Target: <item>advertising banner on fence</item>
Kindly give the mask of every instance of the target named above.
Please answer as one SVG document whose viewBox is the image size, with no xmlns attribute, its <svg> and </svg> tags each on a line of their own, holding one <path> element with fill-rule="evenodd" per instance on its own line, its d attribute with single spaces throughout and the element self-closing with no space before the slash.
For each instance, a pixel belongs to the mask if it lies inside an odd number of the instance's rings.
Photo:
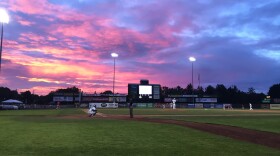
<svg viewBox="0 0 280 156">
<path fill-rule="evenodd" d="M 270 109 L 280 109 L 280 104 L 270 104 Z"/>
<path fill-rule="evenodd" d="M 188 108 L 188 104 L 184 103 L 179 103 L 181 104 L 176 104 L 176 108 Z"/>
<path fill-rule="evenodd" d="M 115 102 L 126 102 L 126 97 L 114 97 L 109 97 L 109 102 L 113 102 L 113 99 L 115 98 Z"/>
<path fill-rule="evenodd" d="M 53 101 L 66 101 L 70 102 L 73 101 L 73 97 L 53 97 Z"/>
<path fill-rule="evenodd" d="M 214 107 L 215 108 L 223 109 L 223 104 L 215 104 Z"/>
<path fill-rule="evenodd" d="M 119 103 L 118 106 L 118 108 L 128 108 L 128 104 L 126 103 Z"/>
<path fill-rule="evenodd" d="M 172 102 L 172 98 L 164 98 L 164 102 Z"/>
<path fill-rule="evenodd" d="M 54 102 L 59 101 L 65 101 L 64 97 L 53 97 L 53 101 L 56 101 Z"/>
<path fill-rule="evenodd" d="M 215 108 L 215 104 L 203 104 L 203 107 L 206 108 Z"/>
<path fill-rule="evenodd" d="M 195 101 L 199 103 L 217 103 L 217 98 L 196 98 Z"/>
<path fill-rule="evenodd" d="M 211 104 L 203 104 L 203 108 L 211 108 Z"/>
<path fill-rule="evenodd" d="M 97 109 L 98 108 L 118 108 L 118 103 L 89 103 L 89 108 L 95 105 Z"/>
<path fill-rule="evenodd" d="M 273 101 L 273 103 L 280 103 L 280 98 L 274 98 Z"/>
<path fill-rule="evenodd" d="M 135 103 L 136 107 L 141 108 L 153 108 L 154 107 L 153 103 Z"/>
<path fill-rule="evenodd" d="M 109 100 L 109 98 L 107 97 L 82 97 L 82 101 L 83 101 L 87 102 L 85 101 L 92 102 L 108 102 Z"/>
<path fill-rule="evenodd" d="M 264 109 L 270 109 L 270 105 L 268 104 L 261 104 L 261 108 Z"/>
<path fill-rule="evenodd" d="M 193 102 L 193 99 L 191 98 L 184 97 L 180 98 L 176 98 L 177 102 Z"/>
<path fill-rule="evenodd" d="M 195 108 L 195 104 L 188 104 L 188 108 Z"/>
<path fill-rule="evenodd" d="M 203 108 L 203 104 L 195 104 L 195 108 Z"/>
<path fill-rule="evenodd" d="M 147 104 L 145 103 L 138 103 L 137 102 L 136 107 L 141 108 L 146 108 L 147 106 Z"/>
</svg>

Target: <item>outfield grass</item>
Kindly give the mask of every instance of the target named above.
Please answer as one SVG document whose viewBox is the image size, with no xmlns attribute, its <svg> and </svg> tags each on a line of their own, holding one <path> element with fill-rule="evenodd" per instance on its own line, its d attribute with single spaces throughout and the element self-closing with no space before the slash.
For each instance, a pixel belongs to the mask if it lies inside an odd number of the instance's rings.
<svg viewBox="0 0 280 156">
<path fill-rule="evenodd" d="M 161 118 L 179 120 L 195 122 L 207 123 L 211 123 L 218 124 L 234 126 L 251 129 L 256 130 L 265 131 L 269 132 L 280 133 L 280 116 L 274 116 L 276 115 L 272 116 L 217 116 L 200 117 L 186 116 L 170 116 L 158 117 L 156 118 Z"/>
<path fill-rule="evenodd" d="M 264 112 L 261 110 L 250 111 L 246 110 L 233 110 L 211 109 L 178 109 L 174 110 L 170 109 L 134 109 L 134 115 L 163 115 L 161 116 L 152 116 L 149 118 L 160 118 L 180 120 L 196 122 L 209 123 L 221 124 L 234 126 L 246 128 L 251 129 L 271 132 L 280 133 L 280 111 L 274 111 L 276 110 L 270 111 L 268 110 Z M 99 112 L 110 114 L 128 114 L 128 109 L 100 109 Z"/>
<path fill-rule="evenodd" d="M 68 119 L 60 118 L 61 115 L 79 115 L 84 113 L 79 109 L 61 109 L 59 110 L 35 110 L 13 111 L 0 111 L 0 122 L 1 126 L 0 133 L 0 155 L 76 155 L 146 155 L 222 155 L 280 155 L 280 150 L 273 149 L 262 146 L 210 134 L 179 126 L 163 124 L 132 121 L 125 121 L 102 119 L 93 118 L 83 119 Z"/>
<path fill-rule="evenodd" d="M 47 109 L 29 110 L 10 110 L 0 111 L 0 116 L 29 116 L 27 115 L 36 116 L 60 116 L 71 115 L 80 114 L 84 114 L 84 112 L 79 109 L 74 109 L 70 108 L 72 109 Z"/>
<path fill-rule="evenodd" d="M 260 112 L 260 110 L 252 111 L 238 109 L 234 110 L 213 109 L 174 109 L 176 110 L 170 109 L 159 109 L 147 108 L 149 109 L 134 108 L 134 114 L 137 115 L 247 115 L 245 116 L 254 115 L 263 115 L 261 114 L 270 115 L 280 115 L 280 110 L 276 111 L 271 111 L 267 110 L 266 112 Z M 120 115 L 129 114 L 129 112 L 128 108 L 119 108 L 117 109 L 98 109 L 98 111 L 107 114 L 111 114 Z"/>
</svg>

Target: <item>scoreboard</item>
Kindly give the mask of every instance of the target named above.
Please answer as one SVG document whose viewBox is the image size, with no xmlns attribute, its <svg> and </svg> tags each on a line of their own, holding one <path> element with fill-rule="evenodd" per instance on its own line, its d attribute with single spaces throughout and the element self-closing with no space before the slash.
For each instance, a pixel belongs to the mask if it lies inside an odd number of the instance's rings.
<svg viewBox="0 0 280 156">
<path fill-rule="evenodd" d="M 146 82 L 148 81 L 147 80 L 145 81 L 146 83 L 141 83 L 144 80 L 141 80 L 140 83 L 140 84 L 128 84 L 128 97 L 133 99 L 134 100 L 141 102 L 155 102 L 160 101 L 160 97 L 161 87 L 159 84 L 150 84 Z"/>
</svg>

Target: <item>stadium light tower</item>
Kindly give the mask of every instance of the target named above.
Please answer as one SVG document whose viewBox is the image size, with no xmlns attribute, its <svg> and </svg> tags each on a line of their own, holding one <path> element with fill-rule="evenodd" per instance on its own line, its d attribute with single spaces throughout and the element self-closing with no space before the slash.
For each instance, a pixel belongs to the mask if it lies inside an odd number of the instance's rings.
<svg viewBox="0 0 280 156">
<path fill-rule="evenodd" d="M 2 51 L 3 37 L 4 29 L 3 31 L 4 27 L 3 29 L 4 25 L 4 23 L 9 23 L 9 17 L 6 11 L 5 10 L 0 8 L 0 16 L 1 30 L 1 37 L 0 52 L 0 73 L 1 71 L 1 66 L 2 60 L 1 62 L 2 58 Z"/>
<path fill-rule="evenodd" d="M 192 64 L 192 93 L 193 105 L 194 103 L 194 92 L 193 79 L 193 62 L 197 61 L 196 60 L 196 58 L 194 57 L 189 57 L 189 60 Z"/>
<path fill-rule="evenodd" d="M 114 69 L 113 82 L 113 102 L 115 105 L 115 94 L 114 90 L 115 86 L 115 60 L 118 56 L 118 54 L 116 53 L 111 53 L 112 58 L 113 56 L 114 62 Z"/>
</svg>

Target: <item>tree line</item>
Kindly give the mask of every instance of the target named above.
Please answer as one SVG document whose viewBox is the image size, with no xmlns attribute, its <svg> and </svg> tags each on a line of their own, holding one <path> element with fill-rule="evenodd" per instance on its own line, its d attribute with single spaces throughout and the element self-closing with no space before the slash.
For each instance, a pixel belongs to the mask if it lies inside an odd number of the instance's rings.
<svg viewBox="0 0 280 156">
<path fill-rule="evenodd" d="M 169 95 L 198 95 L 198 97 L 218 97 L 218 103 L 233 103 L 231 104 L 240 103 L 261 103 L 266 96 L 264 93 L 256 93 L 254 88 L 249 88 L 247 92 L 241 91 L 234 85 L 227 88 L 222 84 L 218 84 L 214 87 L 210 85 L 205 88 L 200 86 L 194 89 L 190 83 L 185 89 L 179 86 L 172 88 L 164 86 L 161 89 L 161 97 L 166 97 Z M 12 90 L 6 87 L 0 87 L 0 102 L 5 100 L 12 99 L 16 99 L 21 101 L 27 104 L 49 104 L 53 99 L 53 95 L 56 93 L 79 93 L 80 89 L 74 86 L 69 88 L 61 89 L 57 89 L 56 91 L 52 91 L 46 95 L 39 95 L 31 93 L 31 91 L 20 92 L 19 94 L 17 90 Z M 279 84 L 275 84 L 270 87 L 267 94 L 272 98 L 280 98 L 280 82 Z M 99 94 L 112 94 L 112 91 L 107 90 Z"/>
</svg>

